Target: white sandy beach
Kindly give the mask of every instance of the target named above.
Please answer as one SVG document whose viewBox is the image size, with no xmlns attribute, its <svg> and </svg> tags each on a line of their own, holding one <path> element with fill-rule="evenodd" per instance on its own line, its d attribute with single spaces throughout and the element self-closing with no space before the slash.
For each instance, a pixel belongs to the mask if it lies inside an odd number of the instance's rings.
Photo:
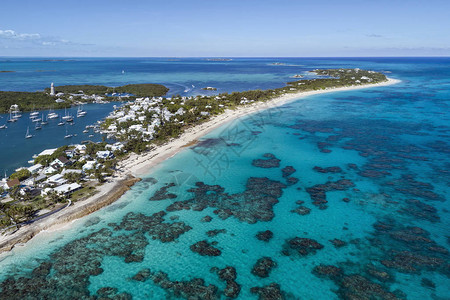
<svg viewBox="0 0 450 300">
<path fill-rule="evenodd" d="M 173 156 L 181 150 L 194 143 L 200 138 L 218 127 L 241 117 L 262 111 L 266 109 L 282 105 L 291 101 L 312 95 L 369 88 L 392 85 L 400 82 L 400 80 L 388 78 L 388 81 L 381 83 L 305 92 L 292 93 L 286 94 L 272 100 L 265 102 L 259 102 L 249 105 L 241 107 L 235 110 L 228 110 L 223 114 L 213 117 L 211 120 L 188 129 L 178 138 L 172 140 L 161 146 L 157 147 L 142 155 L 132 154 L 126 159 L 122 161 L 118 164 L 118 170 L 112 180 L 99 187 L 99 193 L 86 200 L 78 202 L 50 216 L 35 222 L 33 224 L 21 227 L 19 230 L 12 234 L 0 236 L 0 252 L 8 251 L 17 244 L 24 243 L 43 230 L 50 231 L 59 230 L 71 225 L 70 221 L 80 218 L 101 208 L 117 200 L 122 194 L 126 192 L 129 188 L 136 180 L 127 178 L 139 177 L 150 173 L 151 169 L 163 161 Z"/>
</svg>

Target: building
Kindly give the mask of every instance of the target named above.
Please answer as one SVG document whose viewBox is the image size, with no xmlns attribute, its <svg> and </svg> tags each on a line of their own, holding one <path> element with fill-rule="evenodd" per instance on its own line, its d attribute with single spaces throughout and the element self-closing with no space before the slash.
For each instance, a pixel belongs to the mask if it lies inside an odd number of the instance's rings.
<svg viewBox="0 0 450 300">
<path fill-rule="evenodd" d="M 55 95 L 54 83 L 52 81 L 50 89 L 50 95 L 53 96 Z"/>
<path fill-rule="evenodd" d="M 55 188 L 54 189 L 55 192 L 61 195 L 68 195 L 81 188 L 82 187 L 80 184 L 74 183 L 70 183 L 72 184 L 65 184 Z"/>
</svg>

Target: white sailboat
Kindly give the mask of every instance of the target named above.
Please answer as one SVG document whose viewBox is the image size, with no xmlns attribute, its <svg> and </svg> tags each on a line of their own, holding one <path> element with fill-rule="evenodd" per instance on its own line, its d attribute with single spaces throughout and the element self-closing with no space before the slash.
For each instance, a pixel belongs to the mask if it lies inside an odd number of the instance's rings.
<svg viewBox="0 0 450 300">
<path fill-rule="evenodd" d="M 60 122 L 56 125 L 61 126 L 65 125 L 65 122 L 61 120 L 63 119 L 60 118 Z"/>
<path fill-rule="evenodd" d="M 25 136 L 26 139 L 32 138 L 34 136 L 29 133 L 29 127 L 27 127 L 27 132 Z"/>
<path fill-rule="evenodd" d="M 8 122 L 12 122 L 10 123 L 15 122 L 18 120 L 16 118 L 12 116 L 12 112 L 10 110 L 10 116 L 8 120 L 6 121 Z"/>
<path fill-rule="evenodd" d="M 42 118 L 41 125 L 47 125 L 48 123 L 48 122 L 46 119 L 45 121 L 44 114 L 42 114 Z"/>
<path fill-rule="evenodd" d="M 7 127 L 5 123 L 4 125 L 0 125 L 0 129 L 7 129 Z"/>
<path fill-rule="evenodd" d="M 63 137 L 66 139 L 71 138 L 74 136 L 72 134 L 68 134 L 67 127 L 66 128 L 66 135 Z"/>
<path fill-rule="evenodd" d="M 85 116 L 87 112 L 82 109 L 81 106 L 79 106 L 77 112 L 77 117 L 83 117 Z"/>
</svg>

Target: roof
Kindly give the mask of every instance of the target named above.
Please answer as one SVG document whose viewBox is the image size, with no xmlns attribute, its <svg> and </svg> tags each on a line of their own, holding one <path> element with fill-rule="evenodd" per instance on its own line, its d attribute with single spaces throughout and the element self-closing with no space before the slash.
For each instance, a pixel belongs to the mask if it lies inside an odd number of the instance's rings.
<svg viewBox="0 0 450 300">
<path fill-rule="evenodd" d="M 9 188 L 11 188 L 15 186 L 20 185 L 20 183 L 19 179 L 16 178 L 8 181 L 7 180 L 7 184 Z"/>
<path fill-rule="evenodd" d="M 82 186 L 76 183 L 72 183 L 70 184 L 65 184 L 58 187 L 54 188 L 54 191 L 58 193 L 67 193 L 76 190 Z"/>
<path fill-rule="evenodd" d="M 38 154 L 38 156 L 45 155 L 51 155 L 58 149 L 56 148 L 52 149 L 47 149 Z"/>
<path fill-rule="evenodd" d="M 58 156 L 58 160 L 62 163 L 65 164 L 69 162 L 69 161 L 66 157 L 62 156 L 60 156 L 59 158 Z"/>
</svg>

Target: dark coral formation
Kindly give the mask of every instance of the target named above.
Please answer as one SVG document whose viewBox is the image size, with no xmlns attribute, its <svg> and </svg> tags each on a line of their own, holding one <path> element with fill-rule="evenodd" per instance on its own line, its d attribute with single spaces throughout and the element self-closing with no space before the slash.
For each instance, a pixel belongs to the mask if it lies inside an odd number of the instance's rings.
<svg viewBox="0 0 450 300">
<path fill-rule="evenodd" d="M 278 203 L 278 199 L 282 194 L 282 190 L 287 185 L 265 178 L 250 177 L 247 182 L 245 191 L 241 193 L 233 194 L 224 193 L 224 188 L 218 185 L 207 185 L 202 182 L 197 182 L 196 186 L 188 191 L 194 194 L 194 198 L 188 200 L 175 202 L 166 208 L 167 211 L 174 211 L 186 209 L 190 209 L 200 211 L 208 207 L 218 208 L 213 212 L 223 219 L 233 216 L 242 222 L 246 222 L 252 224 L 258 221 L 270 221 L 274 217 L 273 206 Z"/>
<path fill-rule="evenodd" d="M 142 261 L 145 249 L 148 242 L 143 232 L 136 232 L 129 235 L 122 235 L 114 236 L 111 230 L 104 228 L 85 237 L 72 241 L 50 255 L 49 262 L 43 262 L 28 275 L 23 277 L 7 279 L 0 284 L 2 298 L 7 299 L 57 299 L 86 299 L 91 296 L 88 288 L 90 283 L 89 276 L 96 276 L 102 273 L 104 269 L 100 268 L 103 257 L 108 256 L 116 256 L 122 258 L 125 262 Z M 99 290 L 102 293 L 113 293 L 116 291 L 109 288 Z M 122 299 L 127 299 L 127 294 L 118 294 L 114 297 L 125 297 Z"/>
<path fill-rule="evenodd" d="M 115 230 L 119 230 L 136 231 L 145 233 L 149 235 L 154 239 L 158 239 L 162 242 L 170 242 L 175 240 L 182 234 L 192 229 L 193 228 L 189 226 L 182 222 L 178 222 L 168 223 L 164 222 L 164 215 L 165 217 L 167 212 L 161 211 L 150 216 L 143 215 L 145 214 L 129 212 L 131 213 L 126 214 L 121 223 L 113 226 Z"/>
<path fill-rule="evenodd" d="M 395 191 L 402 193 L 406 195 L 424 199 L 424 200 L 439 201 L 445 201 L 444 197 L 434 192 L 433 193 L 434 187 L 432 184 L 418 181 L 415 180 L 413 175 L 404 174 L 400 178 L 386 183 L 386 185 L 392 186 Z"/>
<path fill-rule="evenodd" d="M 285 178 L 290 177 L 294 172 L 295 174 L 296 170 L 293 166 L 287 166 L 281 170 L 282 172 L 282 177 Z"/>
<path fill-rule="evenodd" d="M 381 282 L 389 282 L 394 280 L 393 276 L 387 271 L 378 267 L 377 267 L 372 264 L 368 264 L 365 268 L 365 272 L 366 272 L 368 276 Z"/>
<path fill-rule="evenodd" d="M 293 185 L 297 183 L 298 183 L 299 179 L 295 177 L 290 177 L 286 179 L 286 184 L 289 186 Z"/>
<path fill-rule="evenodd" d="M 164 289 L 168 294 L 168 298 L 172 298 L 177 297 L 177 298 L 194 299 L 209 299 L 207 300 L 219 299 L 219 291 L 216 285 L 209 284 L 211 285 L 206 285 L 204 280 L 200 278 L 195 278 L 191 280 L 187 281 L 171 281 L 166 273 L 162 272 L 151 272 L 150 279 L 157 285 Z"/>
<path fill-rule="evenodd" d="M 233 298 L 237 298 L 241 290 L 241 285 L 236 282 L 237 274 L 236 270 L 234 267 L 228 266 L 224 268 L 217 271 L 218 275 L 220 279 L 221 280 L 226 282 L 226 287 L 223 293 L 226 297 Z"/>
<path fill-rule="evenodd" d="M 132 280 L 144 282 L 149 278 L 152 274 L 150 270 L 151 269 L 144 269 L 140 271 L 137 274 L 132 277 Z"/>
<path fill-rule="evenodd" d="M 259 259 L 258 259 L 251 271 L 252 274 L 259 277 L 264 278 L 268 277 L 273 268 L 277 267 L 277 263 L 274 261 L 269 257 L 263 257 Z"/>
<path fill-rule="evenodd" d="M 219 256 L 221 255 L 221 251 L 218 249 L 214 247 L 207 241 L 206 240 L 202 240 L 190 246 L 191 251 L 195 252 L 203 256 Z"/>
<path fill-rule="evenodd" d="M 318 265 L 313 270 L 313 274 L 319 277 L 333 280 L 339 288 L 337 292 L 336 292 L 339 297 L 343 299 L 379 299 L 394 300 L 401 299 L 395 294 L 387 290 L 381 285 L 371 281 L 365 277 L 358 274 L 345 275 L 342 269 L 331 265 Z"/>
<path fill-rule="evenodd" d="M 339 248 L 347 245 L 347 243 L 346 242 L 336 238 L 332 240 L 329 241 L 337 248 Z"/>
<path fill-rule="evenodd" d="M 207 215 L 208 216 L 203 217 L 201 220 L 201 222 L 211 222 L 212 221 L 212 217 Z"/>
<path fill-rule="evenodd" d="M 168 193 L 168 189 L 171 187 L 175 186 L 174 182 L 169 184 L 167 184 L 162 187 L 157 191 L 155 193 L 150 199 L 152 201 L 157 201 L 169 199 L 173 199 L 177 197 L 178 196 L 172 193 Z"/>
<path fill-rule="evenodd" d="M 342 171 L 342 169 L 340 167 L 336 166 L 323 168 L 316 166 L 312 169 L 315 171 L 321 173 L 341 173 Z"/>
<path fill-rule="evenodd" d="M 276 168 L 280 166 L 280 160 L 275 157 L 276 156 L 270 153 L 267 153 L 263 155 L 266 159 L 257 159 L 253 160 L 252 165 L 256 167 L 265 168 Z"/>
<path fill-rule="evenodd" d="M 305 206 L 301 205 L 300 206 L 293 210 L 291 210 L 291 212 L 296 213 L 300 215 L 308 215 L 311 211 L 311 209 Z"/>
<path fill-rule="evenodd" d="M 316 251 L 322 249 L 324 246 L 313 239 L 296 237 L 291 239 L 287 240 L 283 247 L 282 254 L 288 256 L 296 254 L 303 256 L 316 253 Z"/>
<path fill-rule="evenodd" d="M 415 218 L 427 220 L 431 222 L 439 222 L 440 218 L 437 213 L 437 209 L 433 206 L 427 204 L 415 199 L 409 199 L 405 200 L 405 206 L 398 210 L 398 212 L 415 217 Z"/>
<path fill-rule="evenodd" d="M 256 234 L 256 238 L 259 240 L 267 242 L 271 240 L 273 236 L 273 232 L 269 230 L 265 230 L 267 231 L 261 231 Z"/>
<path fill-rule="evenodd" d="M 373 246 L 382 248 L 384 251 L 384 256 L 381 261 L 384 266 L 395 269 L 400 272 L 411 273 L 421 273 L 422 270 L 439 272 L 450 277 L 450 256 L 449 251 L 432 240 L 429 232 L 419 227 L 403 226 L 392 220 L 388 219 L 383 222 L 380 221 L 374 224 L 375 231 L 374 236 L 370 241 Z"/>
<path fill-rule="evenodd" d="M 271 283 L 271 284 L 261 287 L 253 287 L 250 289 L 251 293 L 255 294 L 257 295 L 259 300 L 281 300 L 286 299 L 283 292 L 282 291 L 279 284 L 275 283 Z"/>
<path fill-rule="evenodd" d="M 333 182 L 328 182 L 324 184 L 318 184 L 308 188 L 306 190 L 309 194 L 314 205 L 318 206 L 321 209 L 326 209 L 328 201 L 326 199 L 326 192 L 339 190 L 340 191 L 346 190 L 350 188 L 355 186 L 354 183 L 347 179 L 343 179 Z"/>
<path fill-rule="evenodd" d="M 211 230 L 206 232 L 206 233 L 208 236 L 209 237 L 213 237 L 221 233 L 225 233 L 228 231 L 225 229 L 214 229 L 216 230 Z"/>
</svg>

